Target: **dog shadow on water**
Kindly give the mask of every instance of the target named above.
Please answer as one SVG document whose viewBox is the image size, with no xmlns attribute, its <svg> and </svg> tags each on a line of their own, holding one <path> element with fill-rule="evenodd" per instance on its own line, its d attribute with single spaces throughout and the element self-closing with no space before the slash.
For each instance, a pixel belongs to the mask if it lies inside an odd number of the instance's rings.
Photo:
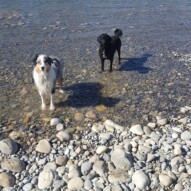
<svg viewBox="0 0 191 191">
<path fill-rule="evenodd" d="M 140 73 L 145 74 L 152 70 L 153 69 L 149 67 L 145 67 L 144 64 L 149 60 L 147 59 L 153 55 L 149 54 L 143 54 L 143 56 L 138 58 L 123 58 L 121 59 L 125 61 L 123 62 L 122 62 L 120 66 L 119 71 L 138 71 Z"/>
<path fill-rule="evenodd" d="M 66 106 L 80 108 L 84 107 L 101 105 L 101 104 L 107 107 L 114 107 L 120 100 L 119 98 L 105 97 L 102 96 L 101 91 L 103 89 L 103 85 L 99 84 L 101 83 L 91 82 L 87 82 L 89 83 L 80 83 L 74 84 L 65 88 L 64 89 L 65 93 L 69 93 L 68 99 L 64 101 L 59 103 L 58 106 L 62 107 Z"/>
</svg>

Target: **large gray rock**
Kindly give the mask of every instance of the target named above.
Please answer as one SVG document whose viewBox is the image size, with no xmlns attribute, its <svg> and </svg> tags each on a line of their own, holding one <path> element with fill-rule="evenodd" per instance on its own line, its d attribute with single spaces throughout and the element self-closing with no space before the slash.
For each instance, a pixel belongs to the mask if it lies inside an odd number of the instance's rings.
<svg viewBox="0 0 191 191">
<path fill-rule="evenodd" d="M 132 183 L 136 185 L 136 187 L 137 187 L 142 190 L 143 189 L 147 186 L 149 186 L 151 181 L 150 180 L 150 179 L 143 171 L 139 170 L 135 172 L 132 177 Z"/>
<path fill-rule="evenodd" d="M 166 187 L 168 187 L 172 184 L 173 180 L 172 178 L 165 174 L 160 174 L 159 176 L 159 180 L 161 184 L 162 185 Z"/>
<path fill-rule="evenodd" d="M 40 140 L 36 147 L 36 151 L 42 153 L 49 154 L 51 151 L 51 146 L 48 140 L 44 139 L 42 140 Z"/>
<path fill-rule="evenodd" d="M 125 152 L 123 150 L 119 149 L 115 149 L 111 154 L 111 161 L 114 163 L 115 167 L 120 168 L 125 170 L 129 170 L 132 166 L 132 162 L 131 159 L 128 159 Z"/>
<path fill-rule="evenodd" d="M 64 131 L 61 131 L 57 133 L 56 136 L 61 142 L 68 142 L 72 139 L 71 138 L 70 134 Z"/>
<path fill-rule="evenodd" d="M 12 174 L 3 172 L 1 173 L 0 174 L 0 186 L 5 187 L 13 187 L 15 184 L 16 179 L 15 178 Z"/>
<path fill-rule="evenodd" d="M 113 184 L 117 183 L 122 182 L 127 182 L 127 181 L 129 177 L 128 171 L 127 171 L 120 169 L 116 169 L 111 172 L 110 173 L 108 179 L 110 183 L 115 183 Z"/>
<path fill-rule="evenodd" d="M 50 170 L 46 170 L 42 171 L 39 175 L 38 180 L 38 188 L 41 189 L 45 189 L 51 186 L 53 181 L 54 175 L 53 177 L 53 172 Z"/>
<path fill-rule="evenodd" d="M 81 172 L 83 175 L 87 175 L 90 171 L 92 168 L 92 163 L 90 162 L 84 162 L 81 166 Z"/>
<path fill-rule="evenodd" d="M 125 128 L 115 123 L 111 120 L 107 119 L 104 123 L 105 126 L 108 131 L 111 131 L 109 130 L 113 128 L 118 131 L 123 131 L 124 129 Z"/>
<path fill-rule="evenodd" d="M 105 169 L 104 162 L 102 161 L 96 161 L 93 166 L 93 170 L 101 177 L 104 176 Z"/>
<path fill-rule="evenodd" d="M 50 122 L 50 126 L 54 126 L 58 125 L 60 121 L 59 118 L 52 118 Z"/>
<path fill-rule="evenodd" d="M 5 160 L 1 163 L 1 167 L 2 169 L 14 172 L 20 172 L 25 169 L 25 165 L 24 162 L 19 159 L 20 158 L 15 157 L 14 158 Z"/>
<path fill-rule="evenodd" d="M 107 149 L 108 148 L 104 145 L 101 145 L 97 147 L 96 152 L 98 154 L 103 154 Z"/>
<path fill-rule="evenodd" d="M 185 141 L 187 140 L 191 140 L 191 132 L 189 131 L 183 131 L 185 132 L 181 133 L 181 139 Z"/>
<path fill-rule="evenodd" d="M 13 139 L 8 138 L 6 139 L 4 139 L 0 141 L 0 151 L 5 154 L 12 155 L 10 154 L 15 154 L 17 152 L 18 148 L 18 147 L 17 143 L 12 140 Z"/>
<path fill-rule="evenodd" d="M 33 188 L 33 184 L 32 183 L 28 183 L 26 184 L 22 187 L 23 191 L 31 191 Z"/>
<path fill-rule="evenodd" d="M 83 187 L 84 183 L 84 181 L 79 177 L 76 177 L 72 178 L 70 181 L 69 179 L 68 185 L 68 189 L 73 190 L 79 190 Z"/>
<path fill-rule="evenodd" d="M 139 135 L 143 135 L 144 134 L 143 127 L 142 129 L 141 125 L 138 124 L 133 126 L 130 128 L 130 131 L 134 134 Z"/>
</svg>

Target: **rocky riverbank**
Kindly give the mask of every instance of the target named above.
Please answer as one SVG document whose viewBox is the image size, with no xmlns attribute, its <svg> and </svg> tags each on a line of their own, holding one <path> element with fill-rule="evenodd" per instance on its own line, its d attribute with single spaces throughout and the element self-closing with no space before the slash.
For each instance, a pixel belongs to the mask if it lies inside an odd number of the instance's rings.
<svg viewBox="0 0 191 191">
<path fill-rule="evenodd" d="M 19 136 L 23 133 L 14 131 L 9 134 L 9 138 L 4 139 L 0 141 L 0 161 L 1 165 L 0 174 L 0 186 L 3 191 L 33 191 L 48 190 L 53 191 L 80 190 L 109 191 L 132 190 L 136 191 L 149 190 L 158 190 L 162 191 L 169 190 L 179 191 L 186 190 L 188 191 L 191 185 L 190 179 L 191 171 L 191 152 L 190 148 L 191 144 L 191 119 L 189 114 L 191 107 L 187 106 L 180 108 L 181 117 L 161 118 L 160 113 L 156 116 L 156 120 L 145 125 L 136 123 L 130 125 L 122 126 L 107 118 L 104 122 L 95 122 L 95 113 L 89 112 L 84 116 L 78 112 L 75 116 L 75 120 L 79 121 L 84 117 L 84 125 L 73 128 L 69 127 L 67 121 L 62 120 L 62 118 L 53 118 L 45 125 L 47 129 L 52 128 L 54 133 L 50 136 L 37 141 L 32 141 L 32 137 L 28 139 L 28 149 L 24 144 L 19 144 Z M 23 130 L 24 133 L 30 134 L 30 130 Z"/>
</svg>

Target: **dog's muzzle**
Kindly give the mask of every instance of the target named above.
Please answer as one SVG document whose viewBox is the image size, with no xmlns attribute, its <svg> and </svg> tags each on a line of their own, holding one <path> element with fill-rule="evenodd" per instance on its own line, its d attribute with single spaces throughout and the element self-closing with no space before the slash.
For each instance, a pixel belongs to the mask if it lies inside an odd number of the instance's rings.
<svg viewBox="0 0 191 191">
<path fill-rule="evenodd" d="M 41 70 L 44 71 L 44 67 L 41 67 Z"/>
</svg>

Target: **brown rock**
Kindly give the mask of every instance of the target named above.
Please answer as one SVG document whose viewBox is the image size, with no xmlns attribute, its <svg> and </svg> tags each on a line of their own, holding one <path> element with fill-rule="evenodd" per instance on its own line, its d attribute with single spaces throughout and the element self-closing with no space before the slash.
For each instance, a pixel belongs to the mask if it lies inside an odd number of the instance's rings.
<svg viewBox="0 0 191 191">
<path fill-rule="evenodd" d="M 96 110 L 103 112 L 103 111 L 107 110 L 107 107 L 103 105 L 98 105 L 97 107 L 96 105 Z"/>
<path fill-rule="evenodd" d="M 5 187 L 3 188 L 8 187 L 13 187 L 15 183 L 15 178 L 12 174 L 3 172 L 0 174 L 0 186 Z"/>
<path fill-rule="evenodd" d="M 86 117 L 91 119 L 95 119 L 96 118 L 96 114 L 92 111 L 90 111 L 86 113 Z"/>
<path fill-rule="evenodd" d="M 76 121 L 83 121 L 84 120 L 84 116 L 83 113 L 75 113 L 75 116 L 74 117 Z"/>
</svg>

